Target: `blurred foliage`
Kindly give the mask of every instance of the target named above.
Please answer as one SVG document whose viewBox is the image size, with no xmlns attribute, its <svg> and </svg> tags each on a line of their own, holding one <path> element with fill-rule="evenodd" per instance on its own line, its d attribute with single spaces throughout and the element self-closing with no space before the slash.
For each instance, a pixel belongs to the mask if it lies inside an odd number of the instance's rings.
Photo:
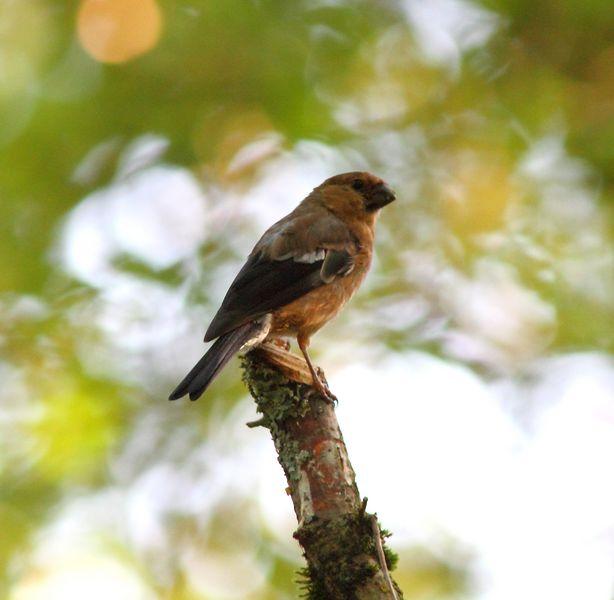
<svg viewBox="0 0 614 600">
<path fill-rule="evenodd" d="M 3 385 L 0 418 L 0 561 L 4 573 L 0 594 L 10 596 L 18 585 L 31 584 L 38 540 L 75 498 L 127 490 L 131 481 L 185 460 L 245 395 L 235 369 L 229 369 L 212 389 L 209 399 L 180 414 L 161 403 L 186 364 L 178 359 L 189 338 L 197 338 L 240 258 L 260 227 L 248 202 L 252 188 L 268 185 L 288 159 L 296 162 L 296 171 L 320 172 L 321 165 L 369 168 L 389 180 L 401 198 L 383 220 L 376 272 L 353 306 L 358 315 L 372 314 L 354 341 L 366 336 L 386 353 L 416 346 L 492 374 L 518 371 L 542 355 L 576 349 L 611 352 L 614 336 L 612 235 L 614 155 L 614 45 L 611 37 L 614 13 L 606 0 L 482 0 L 452 0 L 421 4 L 419 0 L 368 2 L 204 0 L 102 1 L 8 0 L 0 5 L 0 338 Z M 237 598 L 293 598 L 296 561 L 268 532 L 253 506 L 211 504 L 211 520 L 188 508 L 160 516 L 154 549 L 110 528 L 125 569 L 148 591 L 138 597 L 213 598 L 222 567 L 240 570 L 253 580 Z M 158 208 L 170 236 L 188 245 L 159 256 L 148 252 L 138 216 L 121 226 L 122 211 L 138 193 L 148 199 L 161 192 L 173 202 L 175 188 L 162 177 L 181 177 L 187 199 L 196 180 L 206 203 L 205 233 L 184 234 L 186 222 Z M 465 570 L 417 549 L 402 549 L 398 579 L 409 598 L 453 598 L 469 593 Z M 95 15 L 106 7 L 124 24 L 109 42 Z M 494 306 L 513 323 L 500 328 L 480 319 Z M 186 555 L 160 557 L 164 535 Z M 178 470 L 193 483 L 208 469 L 198 465 Z M 97 216 L 91 229 L 74 220 L 86 210 Z M 138 184 L 133 174 L 157 175 Z M 350 314 L 336 331 L 352 327 Z M 162 139 L 162 151 L 146 155 Z M 189 573 L 201 564 L 201 580 Z M 203 555 L 218 557 L 205 568 Z M 147 171 L 164 165 L 177 171 Z"/>
</svg>

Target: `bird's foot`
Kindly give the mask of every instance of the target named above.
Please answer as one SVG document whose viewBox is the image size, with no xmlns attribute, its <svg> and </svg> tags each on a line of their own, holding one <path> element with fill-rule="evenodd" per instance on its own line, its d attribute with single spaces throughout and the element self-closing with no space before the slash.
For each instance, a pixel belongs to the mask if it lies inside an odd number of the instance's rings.
<svg viewBox="0 0 614 600">
<path fill-rule="evenodd" d="M 334 406 L 336 406 L 338 402 L 337 398 L 330 390 L 327 383 L 323 382 L 320 377 L 314 378 L 314 387 L 323 399 L 328 403 Z"/>
</svg>

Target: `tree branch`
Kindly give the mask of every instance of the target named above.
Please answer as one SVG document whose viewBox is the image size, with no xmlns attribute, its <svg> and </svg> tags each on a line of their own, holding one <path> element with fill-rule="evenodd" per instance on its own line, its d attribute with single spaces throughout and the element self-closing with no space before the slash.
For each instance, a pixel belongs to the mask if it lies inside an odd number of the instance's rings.
<svg viewBox="0 0 614 600">
<path fill-rule="evenodd" d="M 387 571 L 393 567 L 397 557 L 385 547 L 376 517 L 365 512 L 366 502 L 361 500 L 333 406 L 310 387 L 311 376 L 303 359 L 271 344 L 264 344 L 243 357 L 244 378 L 263 418 L 249 426 L 263 425 L 270 430 L 280 462 L 285 474 L 299 525 L 294 535 L 303 549 L 308 566 L 303 572 L 309 600 L 367 600 L 387 598 L 394 600 L 403 596 Z"/>
</svg>

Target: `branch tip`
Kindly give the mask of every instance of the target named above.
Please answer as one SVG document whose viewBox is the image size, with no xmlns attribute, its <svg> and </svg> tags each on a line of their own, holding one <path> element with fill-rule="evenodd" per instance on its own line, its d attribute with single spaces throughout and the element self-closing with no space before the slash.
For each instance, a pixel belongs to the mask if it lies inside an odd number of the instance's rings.
<svg viewBox="0 0 614 600">
<path fill-rule="evenodd" d="M 361 506 L 359 510 L 359 515 L 363 518 L 365 514 L 368 501 L 368 497 L 364 496 L 362 500 Z"/>
</svg>

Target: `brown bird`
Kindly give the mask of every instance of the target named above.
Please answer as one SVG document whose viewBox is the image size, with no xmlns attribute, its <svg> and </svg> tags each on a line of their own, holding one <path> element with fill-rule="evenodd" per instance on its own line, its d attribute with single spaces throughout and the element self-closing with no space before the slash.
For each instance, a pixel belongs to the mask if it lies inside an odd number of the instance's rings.
<svg viewBox="0 0 614 600">
<path fill-rule="evenodd" d="M 329 178 L 311 192 L 292 212 L 269 228 L 254 247 L 246 262 L 232 283 L 204 338 L 205 342 L 217 339 L 207 352 L 169 396 L 171 401 L 188 394 L 191 400 L 197 400 L 228 361 L 240 350 L 250 349 L 268 339 L 295 337 L 312 375 L 314 388 L 326 398 L 333 399 L 332 394 L 319 378 L 308 354 L 308 348 L 311 336 L 336 315 L 359 287 L 371 264 L 374 240 L 374 226 L 380 209 L 394 200 L 396 196 L 380 178 L 365 172 L 349 172 Z"/>
</svg>

